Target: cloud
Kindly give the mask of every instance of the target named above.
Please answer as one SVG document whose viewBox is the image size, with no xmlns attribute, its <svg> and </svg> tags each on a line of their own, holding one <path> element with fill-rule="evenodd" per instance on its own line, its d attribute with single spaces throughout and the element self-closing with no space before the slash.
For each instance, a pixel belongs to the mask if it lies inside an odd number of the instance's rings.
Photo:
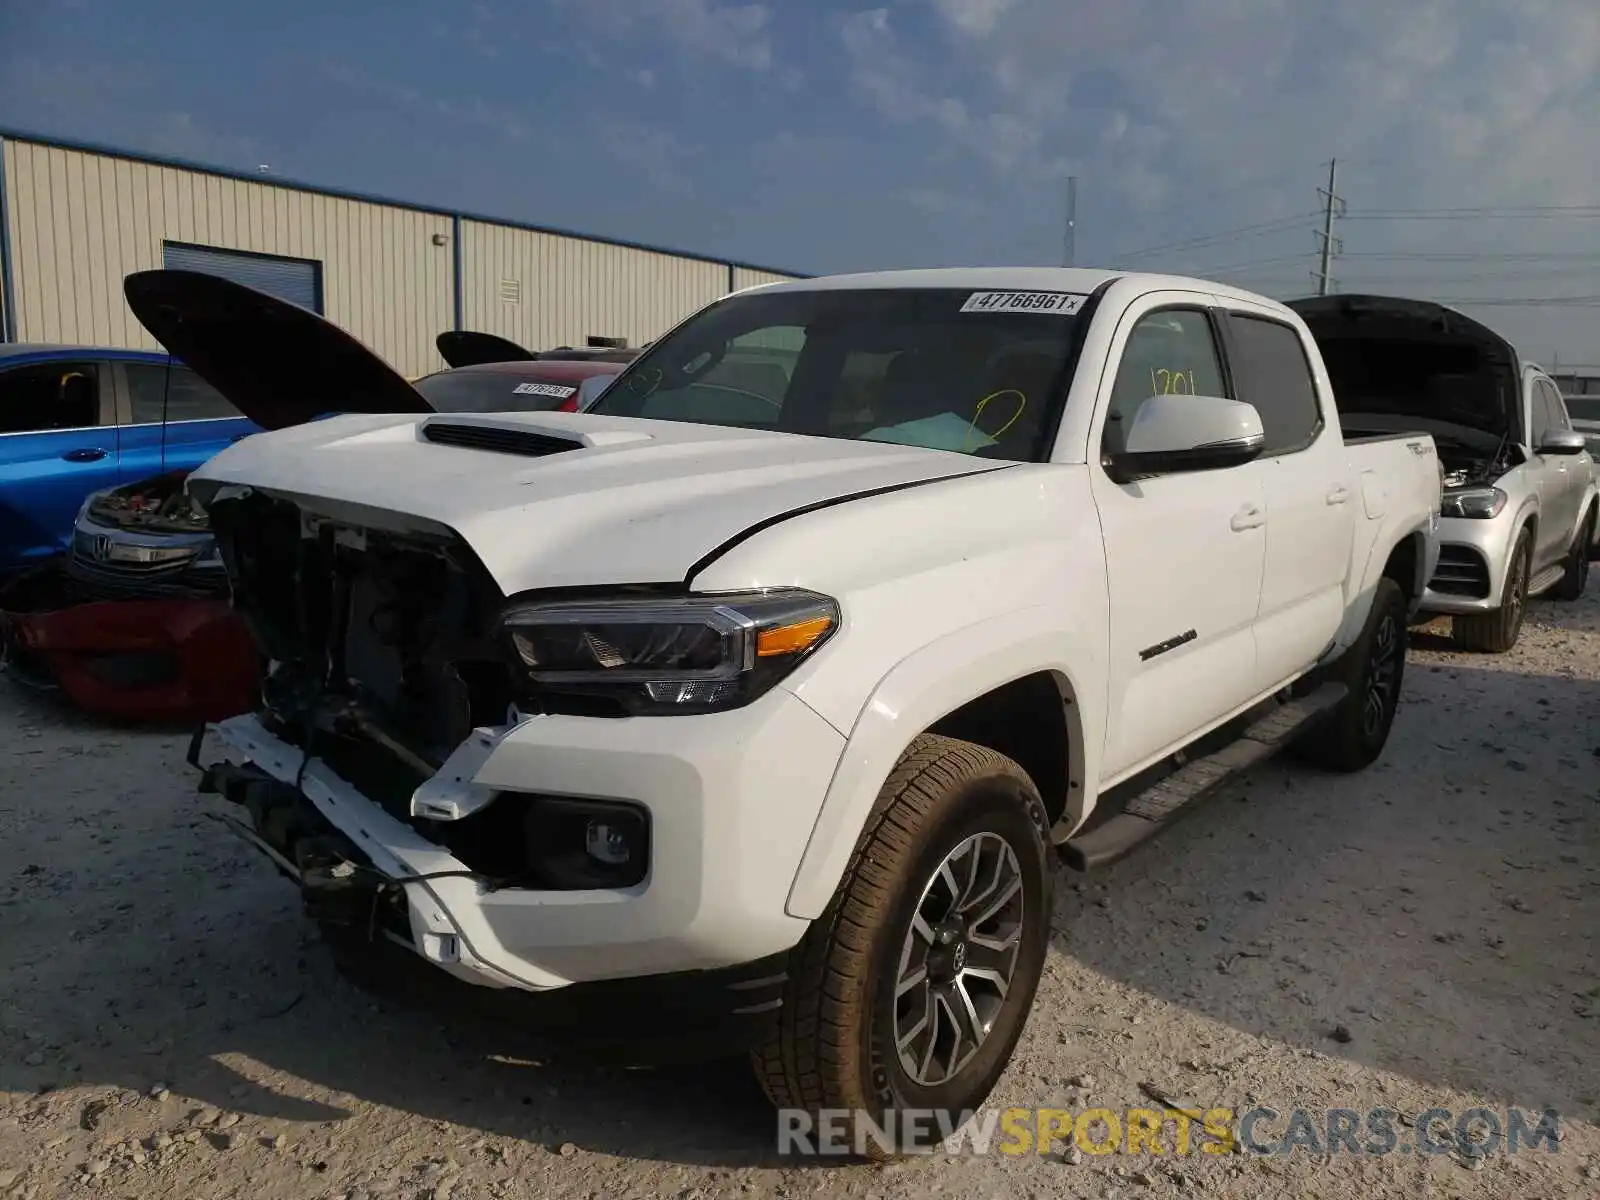
<svg viewBox="0 0 1600 1200">
<path fill-rule="evenodd" d="M 580 18 L 590 28 L 613 35 L 647 30 L 656 37 L 668 39 L 691 56 L 710 59 L 762 75 L 776 69 L 771 10 L 760 4 L 719 3 L 715 0 L 552 0 L 555 7 Z"/>
<path fill-rule="evenodd" d="M 984 36 L 993 32 L 1000 19 L 1013 5 L 1016 0 L 934 0 L 935 7 L 941 16 L 959 33 L 972 36 Z"/>
<path fill-rule="evenodd" d="M 507 140 L 523 142 L 535 137 L 542 140 L 545 132 L 529 122 L 527 112 L 495 105 L 477 96 L 461 97 L 435 93 L 380 77 L 350 63 L 324 57 L 319 64 L 323 77 L 349 90 L 374 97 L 397 109 L 426 117 L 441 118 L 459 125 L 486 129 Z"/>
<path fill-rule="evenodd" d="M 44 62 L 24 60 L 0 66 L 0 107 L 10 107 L 15 95 L 25 95 L 36 122 L 43 126 L 60 128 L 68 136 L 80 135 L 83 127 L 91 122 L 102 122 L 104 140 L 136 147 L 151 154 L 250 169 L 260 163 L 261 143 L 255 136 L 217 129 L 193 113 L 152 104 L 157 74 L 133 61 L 107 66 L 60 61 Z"/>
<path fill-rule="evenodd" d="M 687 197 L 694 195 L 692 174 L 686 167 L 700 152 L 667 130 L 640 122 L 612 119 L 596 119 L 593 124 L 595 138 L 607 155 L 641 177 L 655 189 Z"/>
<path fill-rule="evenodd" d="M 939 75 L 914 58 L 898 39 L 887 8 L 877 8 L 854 13 L 840 23 L 839 34 L 850 64 L 850 75 L 854 88 L 883 116 L 896 123 L 931 122 L 951 144 L 966 149 L 997 169 L 1009 172 L 1038 164 L 1035 156 L 1043 141 L 1043 130 L 1011 111 L 976 111 L 969 101 L 940 86 Z M 982 9 L 997 17 L 1004 8 L 991 2 L 979 5 L 973 0 L 952 1 L 940 8 L 963 7 L 962 20 L 970 20 Z"/>
</svg>

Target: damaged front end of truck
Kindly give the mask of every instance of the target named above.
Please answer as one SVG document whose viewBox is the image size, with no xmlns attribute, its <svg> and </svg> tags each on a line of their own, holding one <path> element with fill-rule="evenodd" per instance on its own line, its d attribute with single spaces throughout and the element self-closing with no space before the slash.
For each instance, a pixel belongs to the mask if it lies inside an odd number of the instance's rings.
<svg viewBox="0 0 1600 1200">
<path fill-rule="evenodd" d="M 394 513 L 320 509 L 316 500 L 190 479 L 186 508 L 208 525 L 231 587 L 234 608 L 266 662 L 256 709 L 212 726 L 228 735 L 233 760 L 208 768 L 204 784 L 238 804 L 232 823 L 305 888 L 308 910 L 326 925 L 390 933 L 474 982 L 535 988 L 562 982 L 533 972 L 507 976 L 479 960 L 427 898 L 441 888 L 626 888 L 640 883 L 644 856 L 628 848 L 649 835 L 641 811 L 525 794 L 501 795 L 469 782 L 498 739 L 524 719 L 505 645 L 494 632 L 505 599 L 467 545 L 450 530 Z M 213 276 L 152 270 L 130 276 L 124 287 L 132 309 L 154 336 L 267 428 L 286 428 L 327 412 L 424 414 L 433 411 L 425 399 L 357 340 L 314 314 Z M 327 818 L 342 796 L 348 808 L 381 809 L 361 819 L 389 822 L 379 837 L 350 836 Z"/>
<path fill-rule="evenodd" d="M 454 1010 L 482 1006 L 513 1019 L 535 1017 L 541 1035 L 570 1039 L 590 1054 L 612 1042 L 631 1057 L 640 1047 L 641 1014 L 671 1033 L 666 1045 L 642 1039 L 650 1061 L 758 1039 L 772 1019 L 784 981 L 781 954 L 717 937 L 727 909 L 702 916 L 698 898 L 699 828 L 684 825 L 670 835 L 672 859 L 687 870 L 682 888 L 651 890 L 653 857 L 666 852 L 650 803 L 695 815 L 669 793 L 700 786 L 691 768 L 643 786 L 659 755 L 653 745 L 601 759 L 612 721 L 569 738 L 531 733 L 541 721 L 630 714 L 606 689 L 542 686 L 529 666 L 528 630 L 507 617 L 527 595 L 511 595 L 483 559 L 496 542 L 471 542 L 448 521 L 403 511 L 404 499 L 359 503 L 298 487 L 293 448 L 275 458 L 278 484 L 231 482 L 222 456 L 188 479 L 186 495 L 207 524 L 230 586 L 232 610 L 266 664 L 251 710 L 199 727 L 188 750 L 208 815 L 224 823 L 291 879 L 341 965 L 414 997 L 438 995 Z M 229 283 L 176 272 L 144 272 L 126 281 L 131 307 L 155 336 L 240 407 L 267 410 L 281 394 L 297 415 L 345 412 L 337 442 L 369 430 L 416 444 L 414 417 L 432 412 L 420 394 L 356 341 L 317 316 Z M 824 742 L 835 734 L 796 701 L 782 715 Z M 594 763 L 627 759 L 630 778 L 589 786 Z M 574 632 L 559 624 L 539 653 L 568 653 Z M 605 589 L 612 601 L 657 597 L 662 586 Z M 542 454 L 581 449 L 582 441 L 538 436 Z M 559 589 L 539 596 L 539 612 L 574 597 Z M 286 419 L 261 439 L 303 437 Z M 722 746 L 711 736 L 701 754 L 715 762 Z M 400 413 L 402 425 L 361 424 Z"/>
<path fill-rule="evenodd" d="M 612 804 L 490 791 L 469 782 L 497 738 L 538 711 L 537 702 L 518 682 L 498 622 L 506 601 L 467 545 L 447 530 L 411 520 L 400 530 L 393 514 L 373 514 L 374 524 L 316 510 L 309 501 L 225 488 L 208 507 L 241 614 L 270 662 L 255 719 L 293 752 L 320 761 L 342 780 L 455 859 L 466 876 L 487 889 L 515 887 L 545 891 L 632 887 L 642 882 L 649 832 L 642 811 Z M 284 839 L 271 850 L 297 864 L 293 842 Z"/>
</svg>

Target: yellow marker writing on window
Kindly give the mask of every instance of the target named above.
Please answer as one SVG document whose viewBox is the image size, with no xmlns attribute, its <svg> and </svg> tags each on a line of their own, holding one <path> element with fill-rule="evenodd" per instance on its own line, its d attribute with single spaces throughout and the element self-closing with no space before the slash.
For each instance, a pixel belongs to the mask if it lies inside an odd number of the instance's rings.
<svg viewBox="0 0 1600 1200">
<path fill-rule="evenodd" d="M 977 430 L 977 422 L 991 403 L 1002 397 L 1015 397 L 1016 409 L 1005 423 L 991 434 L 983 434 L 991 440 L 997 439 L 1013 426 L 1020 418 L 1026 406 L 1027 398 L 1019 389 L 1002 389 L 986 396 L 978 401 L 968 428 L 966 438 L 970 439 L 972 434 Z M 964 440 L 963 451 L 969 448 Z"/>
<path fill-rule="evenodd" d="M 1183 394 L 1196 394 L 1193 371 L 1186 371 L 1164 368 L 1151 368 L 1152 395 Z"/>
</svg>

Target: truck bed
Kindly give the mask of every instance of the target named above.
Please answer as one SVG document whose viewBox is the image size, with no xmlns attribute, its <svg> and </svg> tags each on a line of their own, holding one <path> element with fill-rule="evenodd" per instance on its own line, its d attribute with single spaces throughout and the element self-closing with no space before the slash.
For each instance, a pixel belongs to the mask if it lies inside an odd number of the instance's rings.
<svg viewBox="0 0 1600 1200">
<path fill-rule="evenodd" d="M 1421 430 L 1405 432 L 1358 433 L 1352 434 L 1345 432 L 1344 441 L 1347 446 L 1354 446 L 1398 440 L 1406 440 L 1432 436 Z"/>
</svg>

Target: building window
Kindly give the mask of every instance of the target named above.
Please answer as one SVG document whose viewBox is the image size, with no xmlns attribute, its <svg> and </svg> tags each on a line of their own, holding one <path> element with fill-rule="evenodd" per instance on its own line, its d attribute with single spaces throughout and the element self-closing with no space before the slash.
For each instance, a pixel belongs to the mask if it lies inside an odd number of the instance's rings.
<svg viewBox="0 0 1600 1200">
<path fill-rule="evenodd" d="M 321 315 L 323 308 L 322 263 L 316 261 L 172 242 L 163 242 L 163 264 L 168 269 L 178 269 L 213 274 L 294 304 Z"/>
</svg>

